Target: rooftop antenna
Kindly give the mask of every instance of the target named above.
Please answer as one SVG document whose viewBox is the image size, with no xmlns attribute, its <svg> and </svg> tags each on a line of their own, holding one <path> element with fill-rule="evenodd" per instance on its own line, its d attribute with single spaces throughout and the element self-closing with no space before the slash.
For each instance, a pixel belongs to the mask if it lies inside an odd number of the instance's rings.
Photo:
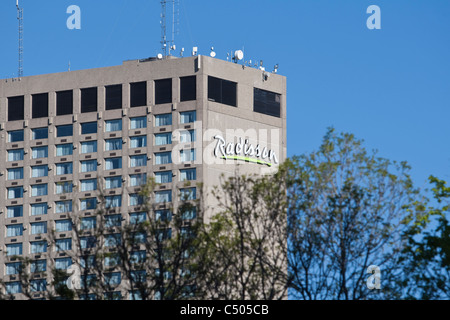
<svg viewBox="0 0 450 320">
<path fill-rule="evenodd" d="M 18 76 L 19 78 L 23 76 L 23 10 L 24 9 L 19 6 L 19 0 L 16 0 L 17 15 L 18 23 L 18 34 L 19 38 L 18 47 Z"/>
<path fill-rule="evenodd" d="M 161 0 L 161 43 L 164 57 L 171 54 L 171 51 L 176 49 L 175 42 L 175 35 L 178 31 L 178 25 L 179 21 L 178 16 L 179 16 L 178 1 L 180 0 Z M 167 2 L 172 2 L 172 40 L 168 41 L 167 38 Z"/>
</svg>

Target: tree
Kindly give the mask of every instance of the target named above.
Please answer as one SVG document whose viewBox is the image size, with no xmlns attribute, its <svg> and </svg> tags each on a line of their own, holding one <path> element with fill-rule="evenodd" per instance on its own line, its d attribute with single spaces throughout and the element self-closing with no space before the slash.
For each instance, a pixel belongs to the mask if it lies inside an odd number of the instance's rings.
<svg viewBox="0 0 450 320">
<path fill-rule="evenodd" d="M 281 169 L 275 176 L 249 176 L 236 174 L 226 179 L 222 175 L 222 182 L 213 192 L 217 202 L 216 209 L 210 223 L 206 224 L 201 235 L 201 247 L 199 259 L 202 278 L 201 285 L 203 298 L 210 299 L 244 300 L 249 299 L 261 299 L 268 300 L 283 299 L 287 297 L 287 248 L 286 217 L 287 201 L 285 192 L 285 171 Z"/>
<path fill-rule="evenodd" d="M 430 205 L 430 200 L 416 201 L 413 207 L 417 214 L 410 222 L 409 227 L 405 232 L 405 237 L 408 241 L 408 246 L 403 250 L 402 263 L 404 267 L 404 276 L 399 284 L 404 290 L 404 297 L 407 299 L 443 299 L 448 300 L 450 297 L 450 224 L 449 220 L 450 214 L 450 189 L 445 181 L 430 175 L 429 180 L 433 186 L 432 193 L 436 204 Z"/>
<path fill-rule="evenodd" d="M 409 167 L 405 162 L 397 163 L 377 156 L 376 152 L 368 153 L 360 141 L 351 134 L 343 133 L 338 135 L 331 127 L 326 134 L 318 151 L 292 159 L 288 172 L 288 197 L 289 201 L 288 218 L 288 244 L 289 272 L 292 280 L 290 292 L 293 298 L 313 300 L 318 299 L 370 299 L 395 298 L 399 295 L 393 282 L 400 272 L 398 265 L 399 254 L 405 244 L 401 236 L 405 228 L 404 220 L 409 214 L 406 207 L 417 193 L 408 174 Z M 381 270 L 381 290 L 369 289 L 367 283 L 369 276 L 367 270 L 372 264 Z"/>
</svg>

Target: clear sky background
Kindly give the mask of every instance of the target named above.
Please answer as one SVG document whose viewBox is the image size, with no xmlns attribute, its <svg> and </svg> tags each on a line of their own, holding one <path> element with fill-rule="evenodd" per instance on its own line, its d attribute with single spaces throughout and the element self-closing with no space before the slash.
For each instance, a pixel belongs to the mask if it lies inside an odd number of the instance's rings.
<svg viewBox="0 0 450 320">
<path fill-rule="evenodd" d="M 287 77 L 288 89 L 287 106 L 288 156 L 313 151 L 319 147 L 327 127 L 332 126 L 338 131 L 354 133 L 356 137 L 365 140 L 366 148 L 379 150 L 380 156 L 399 161 L 407 160 L 412 167 L 412 176 L 419 187 L 425 186 L 427 178 L 431 173 L 450 182 L 450 0 L 266 0 L 179 0 L 179 31 L 175 38 L 177 56 L 182 46 L 189 55 L 193 46 L 198 46 L 200 54 L 209 55 L 212 45 L 217 53 L 216 58 L 226 60 L 227 53 L 239 49 L 244 50 L 245 60 L 262 61 L 270 72 L 275 64 L 279 64 L 279 73 Z M 124 60 L 146 58 L 161 52 L 160 0 L 19 0 L 24 10 L 24 76 L 67 71 L 69 62 L 72 70 L 118 65 Z M 15 0 L 0 0 L 0 79 L 17 75 L 17 25 Z M 381 30 L 369 30 L 366 25 L 368 5 L 379 5 L 381 12 Z M 81 30 L 69 30 L 65 24 L 69 16 L 66 12 L 69 5 L 78 5 L 81 10 Z M 169 9 L 167 38 L 172 39 L 171 14 Z"/>
</svg>

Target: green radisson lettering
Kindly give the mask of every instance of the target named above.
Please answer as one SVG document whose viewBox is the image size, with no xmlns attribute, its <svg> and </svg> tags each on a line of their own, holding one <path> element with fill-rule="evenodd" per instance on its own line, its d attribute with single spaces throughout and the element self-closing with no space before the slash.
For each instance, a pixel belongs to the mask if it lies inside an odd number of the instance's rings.
<svg viewBox="0 0 450 320">
<path fill-rule="evenodd" d="M 218 141 L 214 150 L 214 155 L 219 158 L 226 159 L 238 160 L 271 166 L 274 164 L 278 164 L 278 160 L 276 155 L 273 150 L 268 150 L 266 146 L 262 148 L 259 144 L 255 147 L 249 143 L 248 139 L 243 140 L 241 137 L 237 143 L 226 143 L 225 139 L 221 135 L 217 135 L 213 137 Z"/>
</svg>

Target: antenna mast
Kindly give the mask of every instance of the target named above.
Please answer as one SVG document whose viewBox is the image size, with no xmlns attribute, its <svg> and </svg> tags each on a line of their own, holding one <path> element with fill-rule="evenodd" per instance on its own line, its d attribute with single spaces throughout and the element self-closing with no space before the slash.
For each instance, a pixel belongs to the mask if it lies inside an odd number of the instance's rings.
<svg viewBox="0 0 450 320">
<path fill-rule="evenodd" d="M 166 57 L 168 52 L 170 56 L 171 50 L 175 50 L 175 35 L 178 31 L 179 15 L 178 2 L 180 0 L 161 0 L 161 10 L 162 8 L 161 15 L 161 43 L 163 52 L 163 56 Z M 167 2 L 172 2 L 172 40 L 167 41 L 167 18 L 166 20 L 167 14 Z"/>
<path fill-rule="evenodd" d="M 19 44 L 18 53 L 18 76 L 19 78 L 23 76 L 23 8 L 19 7 L 19 0 L 16 0 L 17 15 L 18 23 L 18 31 L 19 41 L 18 46 Z"/>
</svg>

